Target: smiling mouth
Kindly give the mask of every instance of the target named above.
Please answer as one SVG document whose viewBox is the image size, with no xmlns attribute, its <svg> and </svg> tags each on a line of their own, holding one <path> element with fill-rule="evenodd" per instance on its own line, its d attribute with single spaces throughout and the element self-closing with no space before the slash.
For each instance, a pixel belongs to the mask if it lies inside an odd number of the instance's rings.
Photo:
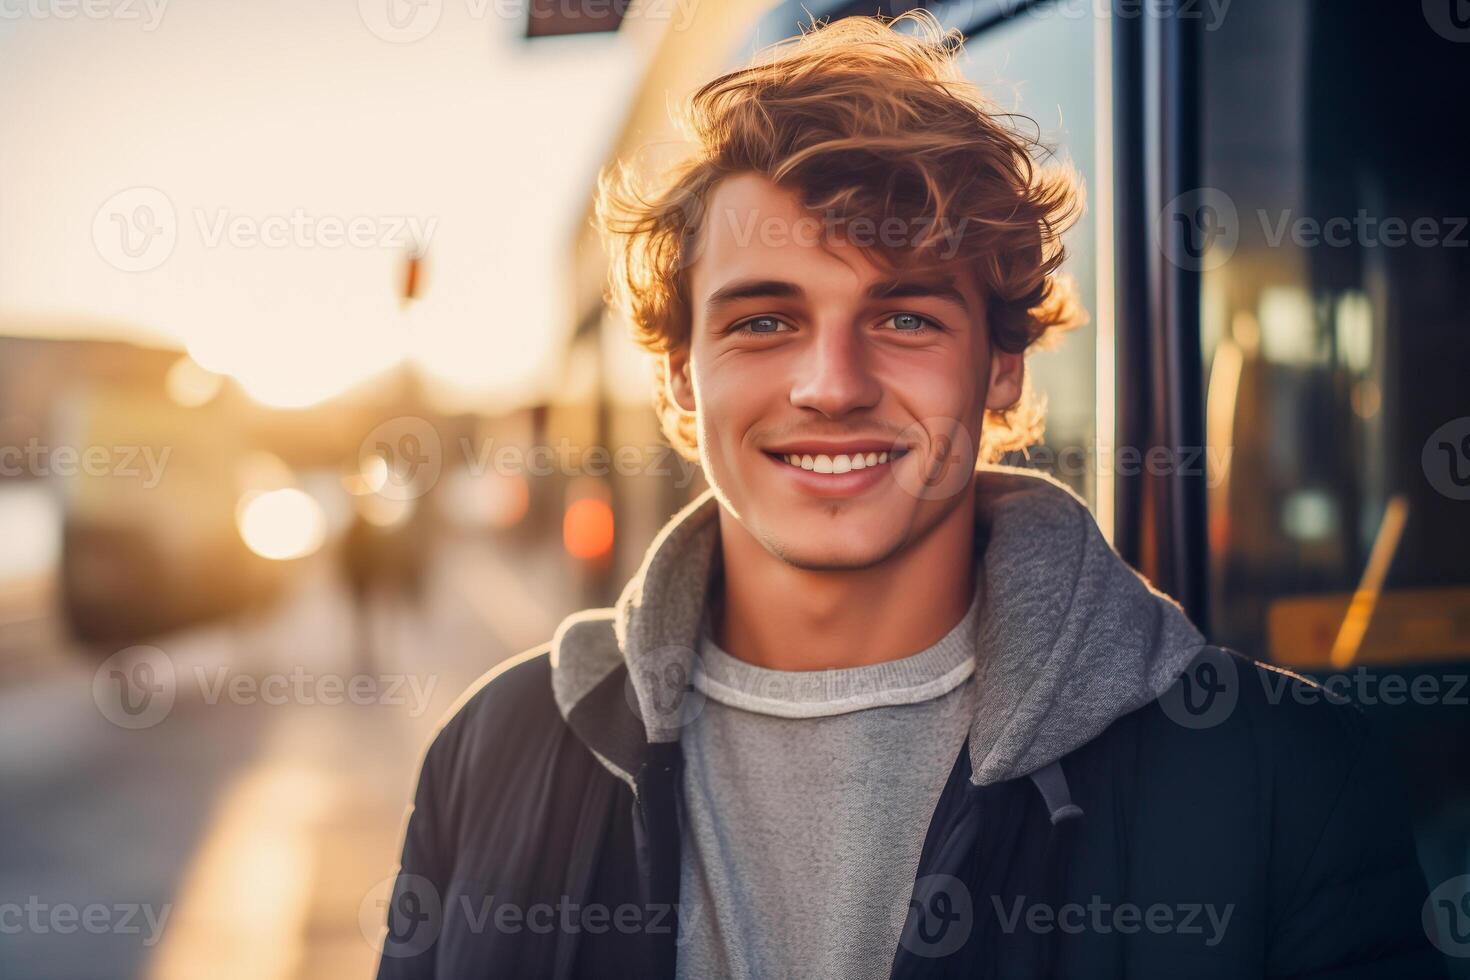
<svg viewBox="0 0 1470 980">
<path fill-rule="evenodd" d="M 825 454 L 766 453 L 772 458 L 797 468 L 821 474 L 841 474 L 885 465 L 907 454 L 908 449 L 899 449 L 891 451 L 876 451 L 863 453 Z"/>
</svg>

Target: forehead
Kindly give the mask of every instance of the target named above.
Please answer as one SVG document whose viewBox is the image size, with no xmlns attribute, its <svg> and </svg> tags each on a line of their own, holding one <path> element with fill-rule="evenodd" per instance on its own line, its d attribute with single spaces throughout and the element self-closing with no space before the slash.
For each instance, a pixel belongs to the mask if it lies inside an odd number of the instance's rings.
<svg viewBox="0 0 1470 980">
<path fill-rule="evenodd" d="M 798 191 L 783 187 L 759 174 L 741 173 L 723 179 L 709 196 L 689 281 L 691 296 L 696 305 L 724 283 L 748 277 L 815 280 L 862 288 L 874 282 L 895 279 L 895 271 L 879 263 L 863 246 L 876 240 L 901 242 L 917 232 L 915 226 L 897 219 L 845 226 L 803 205 Z M 921 270 L 931 274 L 954 274 L 963 291 L 976 298 L 974 276 L 952 265 L 939 264 Z"/>
</svg>

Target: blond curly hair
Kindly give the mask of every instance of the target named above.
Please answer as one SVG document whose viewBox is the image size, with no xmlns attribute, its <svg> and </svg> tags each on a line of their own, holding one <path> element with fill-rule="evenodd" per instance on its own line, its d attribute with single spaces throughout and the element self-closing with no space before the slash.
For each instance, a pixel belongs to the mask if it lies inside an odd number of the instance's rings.
<svg viewBox="0 0 1470 980">
<path fill-rule="evenodd" d="M 1087 320 L 1069 280 L 1057 273 L 1066 256 L 1060 237 L 1082 211 L 1082 187 L 1073 168 L 1056 162 L 1042 141 L 1010 124 L 1024 118 L 996 110 L 955 65 L 962 38 L 922 10 L 890 20 L 849 16 L 768 48 L 749 66 L 718 77 L 695 92 L 680 116 L 694 153 L 652 182 L 627 163 L 616 163 L 601 173 L 594 216 L 611 257 L 608 301 L 630 321 L 636 342 L 657 357 L 654 407 L 666 437 L 684 458 L 698 460 L 696 417 L 673 402 L 663 355 L 688 342 L 691 324 L 688 269 L 698 251 L 706 202 L 724 177 L 752 172 L 799 193 L 805 206 L 849 219 L 904 218 L 935 230 L 897 249 L 875 244 L 864 252 L 890 268 L 934 260 L 947 228 L 964 231 L 944 261 L 974 269 L 985 296 L 990 342 L 1001 351 L 1025 354 Z M 1028 381 L 1018 402 L 1005 412 L 987 411 L 980 444 L 981 463 L 1038 442 L 1043 432 L 1045 411 Z"/>
</svg>

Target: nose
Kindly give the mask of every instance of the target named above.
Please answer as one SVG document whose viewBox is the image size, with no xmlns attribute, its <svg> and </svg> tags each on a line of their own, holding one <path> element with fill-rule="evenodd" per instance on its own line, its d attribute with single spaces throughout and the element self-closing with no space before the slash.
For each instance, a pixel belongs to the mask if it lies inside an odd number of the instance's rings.
<svg viewBox="0 0 1470 980">
<path fill-rule="evenodd" d="M 881 386 L 869 367 L 864 346 L 850 323 L 821 324 L 811 333 L 811 339 L 795 367 L 797 374 L 791 389 L 790 400 L 795 407 L 813 409 L 835 419 L 853 411 L 874 407 L 881 396 Z"/>
</svg>

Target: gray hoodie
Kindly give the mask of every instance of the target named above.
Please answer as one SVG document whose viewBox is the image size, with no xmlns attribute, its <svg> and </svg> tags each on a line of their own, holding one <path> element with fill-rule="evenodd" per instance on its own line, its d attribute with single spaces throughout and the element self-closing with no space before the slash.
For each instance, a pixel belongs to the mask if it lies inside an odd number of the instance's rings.
<svg viewBox="0 0 1470 980">
<path fill-rule="evenodd" d="M 1032 470 L 987 466 L 976 474 L 977 539 L 985 542 L 977 585 L 982 608 L 977 638 L 977 708 L 969 733 L 972 781 L 984 785 L 1038 772 L 1098 736 L 1112 721 L 1149 703 L 1168 689 L 1206 644 L 1177 603 L 1148 584 L 1110 547 L 1084 503 L 1063 484 Z M 588 610 L 570 616 L 559 625 L 551 644 L 552 689 L 563 718 L 623 661 L 629 665 L 629 705 L 636 708 L 650 743 L 676 742 L 687 715 L 689 681 L 696 669 L 702 618 L 719 540 L 718 500 L 708 489 L 667 522 L 613 608 Z M 634 775 L 600 754 L 600 762 L 632 787 Z"/>
</svg>

